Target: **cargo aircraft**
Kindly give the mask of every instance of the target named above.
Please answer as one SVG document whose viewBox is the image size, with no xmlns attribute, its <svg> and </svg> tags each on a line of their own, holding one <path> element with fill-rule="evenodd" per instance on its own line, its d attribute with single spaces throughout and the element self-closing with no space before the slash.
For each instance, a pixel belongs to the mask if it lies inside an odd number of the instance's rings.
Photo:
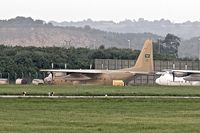
<svg viewBox="0 0 200 133">
<path fill-rule="evenodd" d="M 148 74 L 153 73 L 154 68 L 153 63 L 153 48 L 152 41 L 150 40 L 146 40 L 139 56 L 134 66 L 130 68 L 127 68 L 115 70 L 107 70 L 87 69 L 43 69 L 39 71 L 46 72 L 50 72 L 49 76 L 44 79 L 45 82 L 50 82 L 54 84 L 97 84 L 108 85 L 112 85 L 114 80 L 120 80 L 124 82 L 126 84 L 137 74 Z"/>
<path fill-rule="evenodd" d="M 164 85 L 177 86 L 188 86 L 186 85 L 193 86 L 200 86 L 200 71 L 196 70 L 164 70 L 164 72 L 159 72 L 156 74 L 160 74 L 162 75 L 158 78 L 157 78 L 155 82 L 160 85 Z"/>
</svg>

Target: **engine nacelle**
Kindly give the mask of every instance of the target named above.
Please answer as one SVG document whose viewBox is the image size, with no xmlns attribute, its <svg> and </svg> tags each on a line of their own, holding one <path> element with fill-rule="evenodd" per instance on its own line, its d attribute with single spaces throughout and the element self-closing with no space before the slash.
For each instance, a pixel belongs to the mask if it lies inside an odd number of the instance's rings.
<svg viewBox="0 0 200 133">
<path fill-rule="evenodd" d="M 189 75 L 189 73 L 183 72 L 171 72 L 175 74 L 173 75 L 176 77 L 184 77 Z"/>
</svg>

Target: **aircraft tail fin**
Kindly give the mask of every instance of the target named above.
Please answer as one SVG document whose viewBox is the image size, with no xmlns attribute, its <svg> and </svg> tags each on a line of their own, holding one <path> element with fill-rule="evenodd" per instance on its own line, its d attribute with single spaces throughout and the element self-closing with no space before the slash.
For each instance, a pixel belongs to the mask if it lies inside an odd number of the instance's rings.
<svg viewBox="0 0 200 133">
<path fill-rule="evenodd" d="M 144 43 L 144 45 L 136 62 L 134 67 L 128 69 L 134 73 L 152 73 L 154 71 L 153 56 L 153 47 L 152 40 L 146 40 Z"/>
</svg>

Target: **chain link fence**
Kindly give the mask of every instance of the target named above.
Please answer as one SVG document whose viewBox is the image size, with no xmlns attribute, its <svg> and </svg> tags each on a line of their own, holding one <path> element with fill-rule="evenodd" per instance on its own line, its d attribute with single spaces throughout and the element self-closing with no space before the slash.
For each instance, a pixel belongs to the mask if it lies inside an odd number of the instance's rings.
<svg viewBox="0 0 200 133">
<path fill-rule="evenodd" d="M 189 70 L 200 70 L 200 61 L 184 61 L 178 60 L 170 61 L 154 60 L 154 70 L 155 72 L 159 72 L 165 69 L 172 69 Z M 95 69 L 106 69 L 113 70 L 127 68 L 133 67 L 135 65 L 135 61 L 133 60 L 126 60 L 108 59 L 95 59 Z M 155 84 L 155 79 L 156 79 L 160 76 L 158 75 L 153 74 L 151 75 L 138 75 L 134 76 L 134 77 L 130 83 L 131 84 Z"/>
<path fill-rule="evenodd" d="M 46 77 L 46 73 L 44 72 L 27 73 L 22 72 L 17 74 L 18 73 L 10 73 L 4 72 L 0 72 L 0 79 L 8 79 L 9 83 L 15 83 L 16 79 L 26 79 L 28 83 L 31 83 L 33 79 L 44 79 Z"/>
</svg>

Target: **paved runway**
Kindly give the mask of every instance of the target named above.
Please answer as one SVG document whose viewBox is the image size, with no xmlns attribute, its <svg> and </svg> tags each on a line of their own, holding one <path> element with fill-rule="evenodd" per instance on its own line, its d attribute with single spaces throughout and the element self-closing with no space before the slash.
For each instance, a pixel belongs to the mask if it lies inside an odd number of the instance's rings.
<svg viewBox="0 0 200 133">
<path fill-rule="evenodd" d="M 50 98 L 55 99 L 59 98 L 68 99 L 200 99 L 200 96 L 105 96 L 107 95 L 103 96 L 41 96 L 37 95 L 39 96 L 34 95 L 34 96 L 29 95 L 25 96 L 19 95 L 0 95 L 0 98 Z"/>
</svg>

